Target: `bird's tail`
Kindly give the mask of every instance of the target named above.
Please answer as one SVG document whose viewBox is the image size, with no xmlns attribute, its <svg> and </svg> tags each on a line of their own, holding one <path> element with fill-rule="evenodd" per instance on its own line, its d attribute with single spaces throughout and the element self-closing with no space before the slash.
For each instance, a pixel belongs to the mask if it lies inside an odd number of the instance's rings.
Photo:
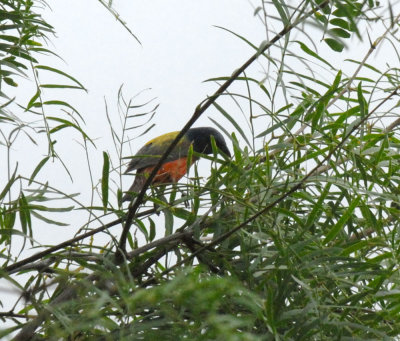
<svg viewBox="0 0 400 341">
<path fill-rule="evenodd" d="M 138 175 L 137 173 L 134 181 L 132 185 L 122 198 L 122 202 L 129 201 L 131 201 L 135 196 L 132 194 L 135 193 L 139 193 L 143 187 L 146 181 L 146 177 L 143 175 L 139 173 Z"/>
</svg>

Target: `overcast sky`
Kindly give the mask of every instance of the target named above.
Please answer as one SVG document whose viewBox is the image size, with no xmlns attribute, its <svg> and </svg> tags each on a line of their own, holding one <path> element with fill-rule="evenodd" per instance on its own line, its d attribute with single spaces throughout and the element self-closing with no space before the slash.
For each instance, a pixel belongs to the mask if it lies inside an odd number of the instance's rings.
<svg viewBox="0 0 400 341">
<path fill-rule="evenodd" d="M 202 82 L 208 78 L 228 76 L 253 54 L 254 50 L 238 38 L 216 26 L 220 26 L 238 33 L 247 38 L 257 46 L 267 38 L 264 25 L 254 14 L 254 8 L 260 1 L 234 0 L 205 0 L 197 1 L 179 0 L 113 1 L 114 6 L 127 25 L 143 44 L 141 46 L 97 0 L 51 0 L 49 8 L 44 10 L 43 16 L 55 29 L 58 37 L 50 37 L 50 49 L 57 53 L 63 60 L 50 57 L 41 59 L 42 63 L 62 70 L 77 78 L 88 90 L 87 94 L 82 91 L 55 90 L 47 96 L 65 100 L 79 110 L 86 123 L 83 127 L 95 141 L 97 149 L 89 147 L 94 182 L 101 178 L 102 151 L 110 152 L 113 162 L 117 161 L 106 116 L 105 100 L 112 120 L 117 123 L 119 119 L 116 102 L 118 90 L 123 83 L 124 94 L 127 99 L 149 88 L 137 98 L 134 104 L 139 104 L 153 98 L 160 105 L 154 118 L 155 128 L 132 144 L 132 153 L 136 152 L 148 139 L 170 131 L 180 130 L 192 114 L 196 106 L 216 89 L 215 84 Z M 79 135 L 69 130 L 58 134 L 57 149 L 72 174 L 72 183 L 60 163 L 48 166 L 38 178 L 71 193 L 80 192 L 82 203 L 90 204 L 90 179 Z M 36 238 L 43 243 L 55 244 L 69 238 L 85 223 L 85 214 L 68 214 L 69 228 L 49 227 L 42 223 L 36 224 L 34 233 Z M 39 147 L 32 146 L 27 139 L 22 139 L 13 149 L 21 169 L 27 169 L 28 176 L 47 153 L 45 138 Z M 354 64 L 341 63 L 344 58 L 363 56 L 370 48 L 365 34 L 364 44 L 359 44 L 360 48 L 340 55 L 333 52 L 324 44 L 320 44 L 317 35 L 318 52 L 336 62 L 335 67 L 354 70 Z M 195 125 L 212 125 L 208 117 L 216 118 L 229 132 L 234 129 L 211 107 Z M 16 92 L 19 99 L 26 98 L 26 104 L 35 91 L 35 83 L 22 81 Z M 370 61 L 374 63 L 399 62 L 384 49 L 375 52 Z M 227 109 L 245 129 L 246 125 L 237 106 L 227 104 Z M 260 80 L 263 76 L 263 65 L 256 63 L 250 71 Z M 123 185 L 125 189 L 129 187 L 132 178 L 126 178 Z M 264 130 L 269 127 L 266 120 L 258 129 Z M 370 32 L 372 40 L 377 39 L 377 31 Z M 274 29 L 275 22 L 270 22 L 270 28 Z M 203 160 L 200 164 L 206 168 L 207 163 Z M 327 79 L 332 75 L 326 70 Z M 114 234 L 119 235 L 117 227 Z"/>
<path fill-rule="evenodd" d="M 98 1 L 64 0 L 53 0 L 43 13 L 44 18 L 55 27 L 56 37 L 50 37 L 49 48 L 60 56 L 62 60 L 51 56 L 40 59 L 43 64 L 58 68 L 74 76 L 88 89 L 88 93 L 81 91 L 53 90 L 46 93 L 47 99 L 62 99 L 74 106 L 86 120 L 83 126 L 98 148 L 88 147 L 94 183 L 101 179 L 102 151 L 108 151 L 115 166 L 118 162 L 106 117 L 105 100 L 113 124 L 118 128 L 119 119 L 116 100 L 119 87 L 123 86 L 124 96 L 128 99 L 144 90 L 148 89 L 136 98 L 133 104 L 140 104 L 152 98 L 160 105 L 153 120 L 156 125 L 152 131 L 131 143 L 132 150 L 126 149 L 123 156 L 128 156 L 137 151 L 148 139 L 170 131 L 180 130 L 192 114 L 196 106 L 216 89 L 216 84 L 202 82 L 209 78 L 230 75 L 250 57 L 255 51 L 241 40 L 230 33 L 216 26 L 224 27 L 245 37 L 258 47 L 267 38 L 265 27 L 259 18 L 254 16 L 254 8 L 259 5 L 259 1 L 235 0 L 213 0 L 191 1 L 183 0 L 113 1 L 114 6 L 124 21 L 141 42 L 141 46 Z M 57 140 L 56 149 L 69 168 L 73 182 L 59 161 L 49 165 L 38 175 L 38 180 L 49 183 L 69 193 L 81 193 L 80 200 L 85 204 L 90 203 L 90 179 L 84 150 L 81 145 L 82 139 L 75 131 L 68 129 L 54 135 Z M 369 43 L 364 30 L 364 43 L 350 42 L 361 46 L 341 54 L 333 52 L 321 42 L 322 34 L 315 30 L 314 41 L 320 55 L 330 59 L 334 66 L 350 73 L 356 68 L 354 64 L 341 62 L 346 58 L 360 58 L 369 50 Z M 28 139 L 21 138 L 13 150 L 20 169 L 26 169 L 28 177 L 40 160 L 48 154 L 44 133 L 38 147 L 32 145 Z M 80 214 L 72 214 L 68 219 L 72 228 L 51 228 L 39 223 L 35 234 L 38 240 L 45 236 L 55 243 L 75 233 L 84 222 Z M 207 117 L 211 117 L 219 122 L 230 132 L 234 130 L 215 108 L 210 108 L 195 125 L 213 125 Z M 34 81 L 22 82 L 17 90 L 18 98 L 26 104 L 35 91 Z M 246 129 L 247 123 L 239 109 L 227 98 L 219 100 L 226 105 L 225 109 Z M 375 52 L 370 58 L 370 63 L 391 61 L 392 56 L 383 49 Z M 251 75 L 262 80 L 266 64 L 264 59 L 250 68 Z M 267 129 L 271 121 L 268 119 L 257 121 L 257 128 L 261 131 Z M 335 75 L 332 71 L 317 67 L 314 69 L 328 79 Z M 269 20 L 269 30 L 281 30 L 281 22 Z M 122 188 L 127 189 L 132 181 L 132 177 L 124 177 Z M 297 62 L 289 65 L 298 72 L 306 66 Z M 210 165 L 203 160 L 199 166 L 205 168 L 202 174 L 206 175 Z M 377 38 L 379 31 L 369 32 L 372 41 Z M 52 81 L 45 78 L 53 75 L 43 73 L 41 81 Z M 265 98 L 259 99 L 268 107 L 273 107 Z M 271 72 L 267 78 L 266 86 L 275 75 Z M 284 98 L 278 96 L 279 105 L 284 105 Z M 247 106 L 244 110 L 244 116 L 249 115 Z M 143 130 L 131 133 L 132 137 Z M 116 183 L 112 189 L 120 187 Z"/>
<path fill-rule="evenodd" d="M 51 7 L 44 10 L 43 17 L 55 27 L 56 37 L 50 37 L 49 48 L 60 56 L 62 60 L 52 56 L 39 58 L 41 63 L 63 70 L 76 78 L 88 89 L 88 93 L 74 90 L 53 90 L 46 92 L 46 99 L 62 99 L 74 106 L 84 118 L 83 128 L 96 143 L 97 149 L 88 147 L 94 180 L 98 181 L 101 177 L 102 151 L 110 152 L 113 163 L 117 161 L 106 116 L 105 100 L 112 120 L 118 127 L 119 119 L 116 100 L 119 88 L 123 85 L 124 96 L 128 99 L 142 91 L 148 89 L 134 100 L 135 106 L 155 97 L 154 104 L 160 104 L 153 121 L 156 125 L 152 131 L 132 143 L 132 151 L 126 150 L 126 157 L 136 152 L 148 139 L 166 132 L 180 130 L 192 114 L 196 106 L 216 89 L 215 84 L 201 82 L 212 77 L 229 75 L 249 57 L 254 51 L 233 35 L 213 26 L 218 25 L 251 37 L 258 43 L 265 39 L 265 32 L 260 21 L 253 17 L 254 9 L 249 2 L 241 0 L 209 1 L 114 1 L 115 8 L 132 31 L 141 41 L 141 46 L 98 1 L 56 0 L 50 3 Z M 72 183 L 60 162 L 48 165 L 38 176 L 38 180 L 45 181 L 70 193 L 82 193 L 80 199 L 88 205 L 90 197 L 90 180 L 80 136 L 70 128 L 54 135 L 57 140 L 56 148 L 72 175 Z M 37 147 L 32 145 L 28 139 L 22 138 L 14 147 L 15 157 L 19 162 L 20 169 L 26 169 L 28 176 L 47 153 L 46 141 L 44 134 Z M 21 80 L 17 92 L 19 100 L 26 104 L 35 91 L 35 82 Z M 66 236 L 59 231 L 43 226 L 43 233 L 35 230 L 38 240 L 43 235 L 50 236 L 53 242 L 64 240 Z M 71 216 L 71 229 L 64 229 L 68 234 L 76 231 L 83 223 L 82 218 L 76 214 Z M 213 125 L 206 117 L 211 116 L 219 120 L 215 109 L 210 109 L 196 125 Z M 44 83 L 66 81 L 44 71 L 39 79 Z M 124 187 L 129 187 L 132 177 L 124 177 Z M 50 116 L 61 114 L 59 112 L 52 114 L 51 109 L 46 113 Z M 131 132 L 132 137 L 143 130 Z"/>
<path fill-rule="evenodd" d="M 141 46 L 129 33 L 98 1 L 64 0 L 53 0 L 43 13 L 44 18 L 55 27 L 56 37 L 50 37 L 49 48 L 60 56 L 62 60 L 52 56 L 40 58 L 41 63 L 58 68 L 74 76 L 88 89 L 88 94 L 82 91 L 52 90 L 46 93 L 46 99 L 62 99 L 75 106 L 86 122 L 82 126 L 96 143 L 96 148 L 88 147 L 94 183 L 101 179 L 102 151 L 108 151 L 115 166 L 118 162 L 106 117 L 105 100 L 113 123 L 118 129 L 117 93 L 122 84 L 126 100 L 148 88 L 132 104 L 140 104 L 152 98 L 160 105 L 154 118 L 155 128 L 145 136 L 139 138 L 131 144 L 132 150 L 126 149 L 123 156 L 128 156 L 137 151 L 148 139 L 170 131 L 180 130 L 192 114 L 196 106 L 216 89 L 216 84 L 202 82 L 209 78 L 230 75 L 250 57 L 254 50 L 241 40 L 230 33 L 216 26 L 224 27 L 245 37 L 258 47 L 267 37 L 265 27 L 259 18 L 254 16 L 254 9 L 261 2 L 242 0 L 213 0 L 191 1 L 183 0 L 113 1 L 114 6 L 124 21 L 141 42 Z M 60 162 L 48 165 L 38 176 L 38 180 L 49 183 L 69 193 L 81 193 L 80 199 L 85 205 L 90 202 L 90 179 L 84 150 L 81 145 L 82 139 L 75 131 L 68 129 L 54 135 L 57 140 L 56 149 L 72 174 L 72 182 Z M 310 37 L 314 39 L 319 54 L 329 59 L 337 69 L 350 73 L 356 68 L 355 64 L 342 62 L 346 58 L 361 59 L 369 49 L 368 35 L 363 30 L 364 42 L 350 41 L 360 47 L 340 54 L 331 51 L 321 40 L 322 34 L 316 30 Z M 32 145 L 28 139 L 21 138 L 12 150 L 20 168 L 29 176 L 40 160 L 48 154 L 44 133 L 38 147 Z M 207 117 L 212 117 L 223 125 L 230 133 L 233 129 L 215 108 L 210 108 L 195 125 L 213 125 Z M 229 98 L 218 100 L 226 105 L 225 109 L 246 129 L 246 120 L 242 117 L 248 115 L 248 107 L 242 113 Z M 57 229 L 51 229 L 39 223 L 35 234 L 40 241 L 43 235 L 49 236 L 54 244 L 67 238 Z M 21 81 L 17 91 L 19 100 L 26 103 L 35 92 L 34 81 Z M 399 63 L 385 48 L 374 52 L 368 61 L 383 65 L 387 62 Z M 78 213 L 70 216 L 71 228 L 60 228 L 68 235 L 74 234 L 84 221 Z M 254 64 L 250 70 L 251 76 L 261 79 L 265 76 L 266 64 L 264 60 Z M 265 98 L 259 99 L 268 107 L 284 105 L 284 98 L 278 96 L 277 103 L 268 103 Z M 261 131 L 267 129 L 271 121 L 268 119 L 257 121 L 257 128 Z M 269 20 L 269 30 L 279 31 L 283 25 L 278 21 Z M 322 68 L 314 67 L 329 80 L 335 72 Z M 285 59 L 294 70 L 302 72 L 303 64 L 290 64 L 290 59 Z M 122 188 L 128 188 L 133 178 L 124 177 Z M 40 81 L 52 81 L 51 75 L 44 73 Z M 378 37 L 379 30 L 369 32 L 372 41 Z M 209 165 L 203 160 L 199 165 L 208 169 Z M 269 79 L 276 76 L 271 72 L 267 76 L 266 87 Z M 132 137 L 143 130 L 131 132 Z M 292 54 L 296 54 L 295 43 Z M 280 51 L 276 48 L 268 52 Z M 237 84 L 230 89 L 238 89 Z M 116 183 L 112 189 L 120 187 Z M 51 109 L 47 114 L 52 115 Z"/>
<path fill-rule="evenodd" d="M 207 78 L 229 75 L 253 53 L 252 49 L 229 33 L 213 26 L 222 26 L 245 35 L 254 37 L 255 41 L 261 42 L 265 37 L 261 23 L 253 17 L 253 7 L 246 1 L 240 0 L 218 1 L 115 1 L 114 5 L 129 27 L 140 40 L 142 45 L 138 44 L 107 10 L 96 1 L 57 1 L 51 2 L 52 11 L 47 11 L 45 18 L 55 26 L 58 39 L 52 39 L 55 50 L 67 62 L 59 64 L 61 68 L 78 78 L 89 91 L 88 96 L 84 93 L 70 92 L 67 97 L 86 119 L 88 134 L 96 139 L 99 157 L 102 150 L 110 149 L 110 132 L 105 115 L 104 98 L 108 103 L 108 109 L 112 117 L 117 117 L 116 100 L 119 87 L 123 84 L 124 94 L 127 99 L 145 89 L 152 89 L 137 98 L 135 105 L 155 97 L 155 102 L 161 105 L 153 122 L 157 125 L 152 132 L 140 139 L 132 145 L 134 153 L 147 139 L 169 131 L 180 130 L 192 114 L 195 108 L 204 98 L 215 90 L 215 85 L 201 83 Z M 211 117 L 216 110 L 211 109 L 196 125 L 210 125 L 207 115 Z M 69 20 L 64 20 L 63 13 L 69 13 L 73 7 L 74 13 Z"/>
</svg>

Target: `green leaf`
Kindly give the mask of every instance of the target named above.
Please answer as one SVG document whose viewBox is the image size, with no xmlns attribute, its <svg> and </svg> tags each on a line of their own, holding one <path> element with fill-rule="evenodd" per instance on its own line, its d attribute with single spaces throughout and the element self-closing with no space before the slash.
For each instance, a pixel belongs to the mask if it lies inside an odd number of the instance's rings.
<svg viewBox="0 0 400 341">
<path fill-rule="evenodd" d="M 218 103 L 214 102 L 213 104 L 218 110 L 235 128 L 246 142 L 249 146 L 251 146 L 250 142 L 242 129 L 235 119 L 224 110 Z"/>
<path fill-rule="evenodd" d="M 2 236 L 0 239 L 1 240 L 5 239 L 4 240 L 8 239 L 13 235 L 21 236 L 22 237 L 27 238 L 31 238 L 24 233 L 15 229 L 9 228 L 3 228 L 5 229 L 0 229 L 0 236 Z"/>
<path fill-rule="evenodd" d="M 362 64 L 362 66 L 368 68 L 373 71 L 379 74 L 382 74 L 382 72 L 375 67 L 367 63 L 360 63 L 362 62 L 352 59 L 345 59 L 345 61 L 348 61 L 354 63 L 358 65 L 361 65 Z"/>
<path fill-rule="evenodd" d="M 33 180 L 34 180 L 36 176 L 44 165 L 45 165 L 50 158 L 48 155 L 47 157 L 43 158 L 36 167 L 33 172 L 29 180 L 29 184 L 30 186 Z"/>
<path fill-rule="evenodd" d="M 337 222 L 331 229 L 326 236 L 326 237 L 323 242 L 325 245 L 334 239 L 341 230 L 346 223 L 351 217 L 353 213 L 353 212 L 358 205 L 361 200 L 361 196 L 357 196 L 351 203 L 348 208 L 343 214 Z"/>
<path fill-rule="evenodd" d="M 109 167 L 110 169 L 109 157 L 107 153 L 103 151 L 103 160 L 102 179 L 101 183 L 102 195 L 102 200 L 104 211 L 105 213 L 107 210 L 108 201 L 109 187 Z"/>
<path fill-rule="evenodd" d="M 339 28 L 333 28 L 329 30 L 329 34 L 330 33 L 335 36 L 337 36 L 343 38 L 350 38 L 350 33 L 343 29 Z"/>
<path fill-rule="evenodd" d="M 330 88 L 330 92 L 335 92 L 337 89 L 340 83 L 342 75 L 342 71 L 340 69 L 337 74 L 331 87 Z"/>
<path fill-rule="evenodd" d="M 47 218 L 35 211 L 31 211 L 31 214 L 37 218 L 51 225 L 64 226 L 69 226 L 69 224 L 67 223 L 57 221 Z"/>
<path fill-rule="evenodd" d="M 7 84 L 14 87 L 17 87 L 18 85 L 13 79 L 8 77 L 4 77 L 3 79 L 5 82 Z"/>
<path fill-rule="evenodd" d="M 219 26 L 216 25 L 215 27 L 221 29 L 230 33 L 234 35 L 242 40 L 252 47 L 253 49 L 257 51 L 258 49 L 258 47 L 242 36 L 226 28 Z"/>
<path fill-rule="evenodd" d="M 339 41 L 329 38 L 325 38 L 324 40 L 331 49 L 337 52 L 342 52 L 344 48 L 344 45 Z"/>
<path fill-rule="evenodd" d="M 35 69 L 47 70 L 48 71 L 62 75 L 71 80 L 76 84 L 79 86 L 74 87 L 72 88 L 76 88 L 81 89 L 87 91 L 87 90 L 78 80 L 66 73 L 57 69 L 48 66 L 42 65 L 37 65 L 36 64 Z M 43 88 L 43 85 L 42 86 Z"/>
<path fill-rule="evenodd" d="M 287 7 L 284 1 L 274 0 L 272 0 L 272 2 L 277 10 L 284 26 L 288 25 L 290 22 L 288 18 L 287 9 Z"/>
<path fill-rule="evenodd" d="M 50 101 L 46 101 L 42 104 L 49 105 L 57 105 L 64 106 L 72 110 L 81 118 L 83 122 L 85 122 L 83 118 L 80 114 L 73 106 L 68 103 L 64 101 L 58 100 L 48 100 Z"/>
<path fill-rule="evenodd" d="M 334 18 L 330 20 L 329 23 L 335 26 L 341 27 L 342 29 L 347 30 L 349 29 L 349 23 L 346 21 L 342 19 L 338 18 Z"/>
<path fill-rule="evenodd" d="M 350 254 L 360 250 L 363 250 L 366 246 L 370 246 L 374 244 L 370 242 L 372 241 L 366 240 L 361 240 L 348 247 L 344 249 L 343 248 L 342 254 L 345 256 L 349 256 Z"/>
<path fill-rule="evenodd" d="M 16 216 L 16 205 L 13 205 L 12 207 L 12 211 L 5 211 L 3 214 L 4 217 L 3 218 L 4 226 L 6 230 L 12 230 L 13 226 L 14 227 Z M 0 229 L 1 232 L 3 230 L 1 229 Z"/>
<path fill-rule="evenodd" d="M 50 133 L 53 133 L 64 128 L 69 127 L 73 128 L 77 130 L 87 139 L 94 145 L 94 144 L 87 134 L 76 124 L 67 120 L 61 118 L 48 116 L 47 119 L 50 120 L 58 122 L 63 123 L 63 124 L 54 128 L 50 130 Z"/>
<path fill-rule="evenodd" d="M 149 240 L 150 242 L 153 241 L 156 235 L 156 227 L 154 221 L 149 217 L 148 219 L 150 224 L 149 229 Z"/>
<path fill-rule="evenodd" d="M 38 88 L 35 94 L 30 100 L 26 108 L 26 111 L 30 109 L 34 104 L 39 97 L 41 93 L 39 88 Z"/>
<path fill-rule="evenodd" d="M 242 36 L 230 30 L 220 26 L 214 26 L 220 29 L 224 30 L 234 35 L 239 38 L 250 46 L 257 52 L 259 52 L 259 46 L 257 46 Z M 275 61 L 271 58 L 266 53 L 262 53 L 262 55 L 268 59 L 269 61 L 275 65 L 276 65 Z"/>
<path fill-rule="evenodd" d="M 323 203 L 329 193 L 332 183 L 328 182 L 325 187 L 322 193 L 319 195 L 318 200 L 315 204 L 313 204 L 311 212 L 308 215 L 307 219 L 306 224 L 305 223 L 306 228 L 310 228 L 318 219 L 317 218 L 320 214 L 323 209 Z"/>
<path fill-rule="evenodd" d="M 135 222 L 140 231 L 142 232 L 147 242 L 148 240 L 149 242 L 149 234 L 146 227 L 142 221 L 138 219 L 136 219 Z"/>
<path fill-rule="evenodd" d="M 189 170 L 192 164 L 195 160 L 193 158 L 193 144 L 192 144 L 189 146 L 188 153 L 186 161 L 186 169 Z"/>
<path fill-rule="evenodd" d="M 173 230 L 173 215 L 169 209 L 162 210 L 165 220 L 165 235 L 167 236 L 172 234 Z"/>
<path fill-rule="evenodd" d="M 318 20 L 324 24 L 327 25 L 328 21 L 327 17 L 319 12 L 315 12 L 315 15 L 317 19 Z"/>
<path fill-rule="evenodd" d="M 41 83 L 40 88 L 57 89 L 83 89 L 80 87 L 71 85 L 59 84 L 42 84 Z"/>
<path fill-rule="evenodd" d="M 177 217 L 186 221 L 190 220 L 191 216 L 192 216 L 191 212 L 188 211 L 182 208 L 178 207 L 175 207 L 172 209 L 172 213 Z"/>
<path fill-rule="evenodd" d="M 320 56 L 320 55 L 313 51 L 303 43 L 300 41 L 296 41 L 300 46 L 300 47 L 304 52 L 313 57 L 321 61 L 333 69 L 335 69 L 331 64 Z"/>
<path fill-rule="evenodd" d="M 360 114 L 363 119 L 367 114 L 368 116 L 368 105 L 363 95 L 362 87 L 362 83 L 360 82 L 358 85 L 357 90 L 357 94 L 358 100 L 360 107 Z"/>
<path fill-rule="evenodd" d="M 23 193 L 21 193 L 21 197 L 19 199 L 19 210 L 20 220 L 22 228 L 23 233 L 28 236 L 31 237 L 33 236 L 32 228 L 32 224 L 29 206 L 27 201 Z"/>
<path fill-rule="evenodd" d="M 52 212 L 68 212 L 74 209 L 74 206 L 60 207 L 48 207 L 43 205 L 29 204 L 29 209 L 41 211 Z"/>
<path fill-rule="evenodd" d="M 291 119 L 292 118 L 287 118 L 281 121 L 276 122 L 278 123 L 272 125 L 271 127 L 264 131 L 260 133 L 255 137 L 258 138 L 268 135 L 274 131 L 285 126 L 287 126 L 287 124 Z"/>
<path fill-rule="evenodd" d="M 330 14 L 331 10 L 331 6 L 329 6 L 329 1 L 327 4 L 325 0 L 317 0 L 314 2 L 320 6 L 323 4 L 324 4 L 324 6 L 322 9 L 321 7 L 318 9 L 320 9 L 326 14 Z"/>
<path fill-rule="evenodd" d="M 235 159 L 238 164 L 242 164 L 242 159 L 243 151 L 240 149 L 239 144 L 239 143 L 235 134 L 236 133 L 232 133 L 232 138 L 233 144 L 232 142 L 233 148 Z"/>
<path fill-rule="evenodd" d="M 0 200 L 2 200 L 6 195 L 9 191 L 11 187 L 14 183 L 16 181 L 16 177 L 17 167 L 16 167 L 13 174 L 12 175 L 10 179 L 5 186 L 0 194 Z"/>
</svg>

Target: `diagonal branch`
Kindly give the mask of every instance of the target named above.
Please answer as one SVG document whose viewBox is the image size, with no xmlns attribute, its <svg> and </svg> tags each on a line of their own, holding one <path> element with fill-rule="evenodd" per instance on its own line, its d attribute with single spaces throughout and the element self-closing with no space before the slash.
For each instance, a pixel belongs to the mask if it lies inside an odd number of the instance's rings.
<svg viewBox="0 0 400 341">
<path fill-rule="evenodd" d="M 111 222 L 85 233 L 46 249 L 22 260 L 14 263 L 1 269 L 1 271 L 12 273 L 20 270 L 20 268 L 28 264 L 36 261 L 59 250 L 72 245 L 81 240 L 94 235 L 123 222 L 122 217 Z M 135 217 L 140 217 L 154 212 L 154 209 L 153 209 L 138 213 Z"/>
<path fill-rule="evenodd" d="M 203 227 L 205 220 L 216 205 L 213 205 L 200 217 L 191 225 L 187 229 L 178 231 L 171 235 L 159 239 L 136 249 L 130 252 L 126 255 L 126 259 L 130 260 L 154 248 L 162 248 L 161 250 L 147 260 L 145 263 L 150 266 L 156 262 L 173 248 L 186 239 L 191 237 L 198 226 L 201 229 L 206 227 L 206 223 Z M 36 318 L 25 325 L 21 330 L 14 340 L 29 340 L 32 338 L 35 331 L 47 317 L 50 313 L 51 309 L 45 309 L 40 312 Z M 57 297 L 48 305 L 51 307 L 55 307 L 56 305 L 76 297 L 77 290 L 79 287 L 79 283 L 72 283 Z M 97 281 L 100 277 L 97 273 L 93 273 L 86 276 L 85 280 L 89 282 Z M 133 269 L 132 273 L 136 276 L 138 276 L 144 272 L 147 268 L 142 264 L 141 268 Z"/>
<path fill-rule="evenodd" d="M 329 4 L 330 0 L 325 0 L 316 8 L 311 10 L 291 24 L 286 25 L 275 37 L 263 46 L 254 54 L 239 68 L 233 73 L 231 77 L 222 84 L 212 96 L 205 100 L 197 106 L 192 116 L 173 141 L 162 156 L 157 164 L 153 169 L 135 200 L 133 204 L 130 205 L 125 225 L 121 234 L 119 245 L 116 255 L 117 262 L 121 262 L 123 258 L 123 254 L 126 253 L 126 240 L 136 212 L 142 202 L 146 191 L 164 162 L 175 147 L 188 130 L 199 118 L 229 87 L 260 55 L 265 53 L 267 50 L 299 24 L 303 22 L 316 12 Z"/>
</svg>

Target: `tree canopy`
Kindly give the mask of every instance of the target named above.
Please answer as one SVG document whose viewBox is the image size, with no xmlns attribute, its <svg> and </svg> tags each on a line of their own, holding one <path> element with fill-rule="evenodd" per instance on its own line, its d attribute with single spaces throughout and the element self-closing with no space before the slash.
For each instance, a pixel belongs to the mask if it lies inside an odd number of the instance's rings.
<svg viewBox="0 0 400 341">
<path fill-rule="evenodd" d="M 126 147 L 132 138 L 141 134 L 151 135 L 158 104 L 125 98 L 122 86 L 118 93 L 119 126 L 105 108 L 114 144 L 96 153 L 103 163 L 101 181 L 88 184 L 92 202 L 83 202 L 78 193 L 67 193 L 40 177 L 58 162 L 68 172 L 69 166 L 57 152 L 57 133 L 67 130 L 77 133 L 85 150 L 97 143 L 85 129 L 85 117 L 72 103 L 60 99 L 54 90 L 87 91 L 79 78 L 40 61 L 43 55 L 58 57 L 46 44 L 57 30 L 41 17 L 39 8 L 47 5 L 43 1 L 5 0 L 0 5 L 0 241 L 1 271 L 0 303 L 5 306 L 11 292 L 16 294 L 11 308 L 0 312 L 0 319 L 6 323 L 0 335 L 17 340 L 45 339 L 146 340 L 348 340 L 391 340 L 400 336 L 400 310 L 399 159 L 399 4 L 357 0 L 255 1 L 254 20 L 259 20 L 266 38 L 261 42 L 224 28 L 254 51 L 247 61 L 227 75 L 218 75 L 205 81 L 215 84 L 215 92 L 193 109 L 193 114 L 159 162 L 158 169 L 185 132 L 211 107 L 220 115 L 210 117 L 212 123 L 229 141 L 233 158 L 227 159 L 215 149 L 213 154 L 203 157 L 210 160 L 211 174 L 206 178 L 197 170 L 185 181 L 159 188 L 150 186 L 153 173 L 130 205 L 120 204 L 124 189 L 120 180 L 130 156 Z M 76 232 L 74 237 L 59 244 L 43 245 L 35 240 L 35 234 L 68 225 L 71 215 L 86 212 L 79 226 L 68 226 Z M 46 149 L 46 155 L 30 169 L 21 168 L 13 145 L 22 138 Z M 34 81 L 36 91 L 21 103 L 12 92 L 24 76 Z M 109 3 L 100 0 L 98 5 L 105 6 L 139 45 L 140 39 Z M 41 82 L 49 72 L 59 80 L 53 83 Z M 398 59 L 388 60 L 385 51 L 389 51 Z M 95 239 L 101 233 L 107 237 L 106 242 Z"/>
</svg>

